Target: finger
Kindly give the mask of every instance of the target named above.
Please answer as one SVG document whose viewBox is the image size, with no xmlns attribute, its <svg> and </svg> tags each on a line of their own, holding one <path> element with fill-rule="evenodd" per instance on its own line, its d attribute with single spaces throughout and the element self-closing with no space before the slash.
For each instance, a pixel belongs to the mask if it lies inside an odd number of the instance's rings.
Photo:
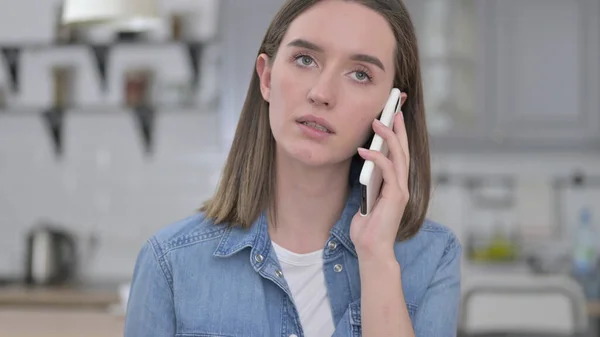
<svg viewBox="0 0 600 337">
<path fill-rule="evenodd" d="M 391 159 L 394 164 L 396 171 L 399 185 L 404 187 L 406 178 L 408 176 L 407 167 L 406 162 L 405 164 L 406 157 L 403 151 L 399 138 L 392 129 L 388 128 L 382 123 L 378 120 L 375 120 L 373 127 L 374 131 L 379 135 L 386 141 L 389 151 L 391 155 Z"/>
<path fill-rule="evenodd" d="M 394 117 L 394 132 L 399 140 L 405 160 L 406 169 L 408 172 L 410 164 L 410 151 L 408 142 L 408 138 L 402 110 Z"/>
<path fill-rule="evenodd" d="M 382 190 L 382 196 L 390 192 L 389 188 L 385 188 L 386 185 L 394 187 L 393 190 L 399 190 L 398 182 L 394 166 L 392 162 L 382 153 L 378 151 L 374 151 L 362 148 L 359 148 L 358 151 L 359 155 L 364 159 L 373 161 L 375 165 L 381 169 L 383 177 L 384 183 L 384 187 Z"/>
</svg>

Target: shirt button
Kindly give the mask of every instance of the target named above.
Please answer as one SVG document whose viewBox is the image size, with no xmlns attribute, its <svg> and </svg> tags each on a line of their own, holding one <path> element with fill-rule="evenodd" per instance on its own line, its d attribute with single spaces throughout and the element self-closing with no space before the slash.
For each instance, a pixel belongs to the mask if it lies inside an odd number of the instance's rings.
<svg viewBox="0 0 600 337">
<path fill-rule="evenodd" d="M 256 254 L 255 257 L 255 261 L 259 263 L 263 261 L 263 256 L 260 254 Z"/>
<path fill-rule="evenodd" d="M 330 241 L 328 244 L 329 251 L 330 250 L 335 250 L 337 246 L 337 243 L 334 241 Z"/>
<path fill-rule="evenodd" d="M 276 273 L 276 276 L 280 278 L 283 277 L 283 274 L 281 270 L 276 270 L 275 275 Z"/>
<path fill-rule="evenodd" d="M 336 264 L 334 267 L 334 271 L 338 273 L 342 271 L 343 270 L 343 266 L 340 264 Z"/>
</svg>

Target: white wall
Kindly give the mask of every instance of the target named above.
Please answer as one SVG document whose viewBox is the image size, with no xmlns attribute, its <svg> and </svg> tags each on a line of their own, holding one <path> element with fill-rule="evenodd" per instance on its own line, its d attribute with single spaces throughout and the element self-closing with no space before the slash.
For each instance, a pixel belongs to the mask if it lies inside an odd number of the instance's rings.
<svg viewBox="0 0 600 337">
<path fill-rule="evenodd" d="M 100 236 L 99 248 L 85 266 L 84 274 L 91 278 L 128 278 L 143 240 L 161 227 L 193 212 L 214 189 L 234 130 L 250 76 L 258 45 L 270 20 L 284 0 L 254 0 L 248 3 L 235 0 L 170 0 L 160 2 L 165 13 L 181 9 L 198 14 L 198 19 L 192 25 L 191 36 L 198 39 L 216 38 L 219 45 L 211 45 L 205 53 L 196 103 L 205 109 L 165 109 L 159 113 L 156 125 L 156 154 L 151 158 L 145 158 L 132 116 L 123 110 L 112 109 L 103 113 L 72 112 L 68 115 L 65 133 L 65 154 L 63 160 L 57 161 L 52 157 L 51 147 L 39 117 L 31 112 L 0 115 L 0 261 L 0 277 L 22 273 L 26 232 L 39 220 L 48 219 L 63 224 L 82 236 L 83 251 L 87 247 L 85 239 L 93 232 Z M 10 104 L 21 107 L 46 106 L 52 99 L 50 67 L 56 64 L 75 64 L 77 68 L 75 103 L 85 105 L 118 105 L 122 100 L 122 72 L 129 67 L 140 65 L 153 67 L 158 83 L 186 82 L 190 76 L 188 60 L 181 45 L 153 47 L 120 46 L 111 53 L 107 93 L 102 92 L 89 51 L 83 47 L 24 51 L 21 68 L 21 92 L 7 98 Z M 55 22 L 54 9 L 59 0 L 29 0 L 18 2 L 0 0 L 0 43 L 50 43 Z M 96 41 L 104 41 L 110 32 L 104 29 L 95 29 L 87 33 Z M 168 35 L 168 19 L 163 27 L 150 36 L 158 41 Z M 0 86 L 8 87 L 8 75 L 4 67 L 0 67 Z M 251 23 L 247 13 L 252 10 L 256 11 Z"/>
<path fill-rule="evenodd" d="M 239 112 L 244 102 L 248 84 L 254 69 L 253 65 L 261 42 L 271 20 L 285 0 L 256 0 L 250 1 L 228 0 L 220 0 L 219 5 L 221 14 L 219 20 L 219 35 L 222 42 L 221 57 L 221 72 L 219 78 L 222 96 L 220 102 L 219 113 L 222 119 L 221 134 L 225 147 L 232 143 L 235 130 L 235 125 L 239 116 Z"/>
<path fill-rule="evenodd" d="M 78 70 L 76 80 L 76 103 L 84 105 L 118 105 L 122 100 L 122 71 L 133 65 L 147 65 L 156 70 L 158 83 L 186 82 L 190 76 L 188 60 L 182 46 L 175 45 L 158 47 L 120 47 L 111 54 L 108 90 L 105 94 L 100 89 L 96 69 L 86 47 L 74 47 L 23 52 L 21 68 L 21 92 L 7 98 L 10 104 L 29 109 L 12 111 L 8 114 L 0 114 L 0 265 L 0 278 L 11 275 L 18 276 L 22 272 L 26 232 L 37 222 L 46 219 L 65 225 L 83 238 L 80 242 L 85 251 L 85 237 L 96 231 L 100 243 L 92 259 L 86 260 L 84 273 L 92 278 L 125 278 L 130 275 L 139 247 L 150 234 L 165 225 L 193 212 L 213 189 L 224 158 L 218 131 L 221 123 L 212 103 L 217 90 L 216 69 L 218 50 L 214 48 L 207 51 L 197 97 L 198 109 L 172 109 L 160 111 L 156 125 L 156 151 L 154 157 L 144 157 L 135 121 L 128 111 L 114 108 L 103 111 L 72 111 L 67 116 L 65 128 L 65 152 L 63 160 L 55 160 L 48 137 L 34 106 L 45 106 L 51 102 L 52 90 L 49 69 L 54 64 L 74 64 Z M 0 4 L 0 43 L 46 43 L 52 40 L 55 1 L 26 0 L 17 2 L 2 0 Z M 206 38 L 214 35 L 216 26 L 215 0 L 198 1 L 169 1 L 167 11 L 179 8 L 186 8 L 199 14 L 193 32 L 196 38 Z M 8 75 L 3 62 L 0 68 L 0 86 L 8 89 Z M 164 29 L 153 35 L 158 38 L 167 34 Z M 101 36 L 103 31 L 95 31 L 96 36 Z"/>
</svg>

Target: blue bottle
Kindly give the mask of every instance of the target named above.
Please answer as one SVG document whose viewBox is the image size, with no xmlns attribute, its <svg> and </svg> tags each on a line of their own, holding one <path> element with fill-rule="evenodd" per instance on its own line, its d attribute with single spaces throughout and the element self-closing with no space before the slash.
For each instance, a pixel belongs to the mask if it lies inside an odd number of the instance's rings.
<svg viewBox="0 0 600 337">
<path fill-rule="evenodd" d="M 583 287 L 587 297 L 593 299 L 597 299 L 599 290 L 597 272 L 597 235 L 592 220 L 592 216 L 589 208 L 583 207 L 580 211 L 579 216 L 579 220 L 574 232 L 573 253 L 573 275 Z"/>
</svg>

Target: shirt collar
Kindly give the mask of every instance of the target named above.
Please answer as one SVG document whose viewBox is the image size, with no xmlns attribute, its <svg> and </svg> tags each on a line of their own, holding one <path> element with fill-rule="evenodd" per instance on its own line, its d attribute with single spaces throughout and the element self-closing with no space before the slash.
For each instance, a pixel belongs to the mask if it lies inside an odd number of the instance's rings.
<svg viewBox="0 0 600 337">
<path fill-rule="evenodd" d="M 269 256 L 269 251 L 272 248 L 268 231 L 267 211 L 263 211 L 249 229 L 231 226 L 227 229 L 215 251 L 213 256 L 225 257 L 232 256 L 246 248 L 250 248 L 252 251 L 251 257 L 254 264 L 261 264 L 264 257 Z M 352 188 L 344 208 L 339 219 L 332 228 L 330 233 L 341 242 L 344 247 L 356 256 L 356 252 L 355 247 L 350 237 L 350 225 L 360 206 L 360 188 L 358 184 Z"/>
</svg>

